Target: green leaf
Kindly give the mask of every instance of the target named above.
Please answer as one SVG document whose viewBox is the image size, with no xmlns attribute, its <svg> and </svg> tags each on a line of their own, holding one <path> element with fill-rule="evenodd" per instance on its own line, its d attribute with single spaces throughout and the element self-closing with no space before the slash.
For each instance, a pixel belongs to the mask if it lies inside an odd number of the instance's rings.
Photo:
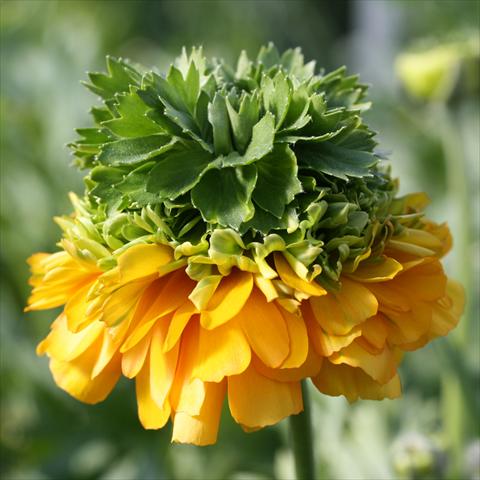
<svg viewBox="0 0 480 480">
<path fill-rule="evenodd" d="M 215 153 L 218 155 L 226 155 L 232 151 L 232 147 L 230 131 L 230 124 L 225 97 L 219 93 L 216 93 L 213 100 L 208 107 L 208 119 L 213 129 L 213 137 Z"/>
<path fill-rule="evenodd" d="M 258 177 L 256 186 L 252 196 L 255 203 L 278 218 L 281 218 L 285 210 L 286 205 L 291 202 L 296 194 L 302 192 L 302 187 L 300 182 L 297 177 L 298 168 L 295 155 L 289 147 L 284 145 L 276 145 L 272 152 L 263 158 L 255 164 L 258 170 Z"/>
<path fill-rule="evenodd" d="M 125 175 L 125 172 L 122 168 L 106 166 L 101 165 L 93 168 L 90 174 L 90 178 L 96 182 L 109 184 L 111 185 L 116 184 L 122 181 Z"/>
<path fill-rule="evenodd" d="M 244 157 L 247 164 L 260 159 L 270 152 L 273 148 L 274 137 L 275 133 L 275 120 L 273 116 L 270 112 L 267 112 L 263 118 L 253 127 L 252 138 L 250 143 L 245 153 Z"/>
<path fill-rule="evenodd" d="M 141 80 L 141 75 L 131 66 L 121 59 L 117 59 L 113 57 L 107 56 L 107 66 L 108 74 L 98 73 L 88 73 L 91 83 L 92 84 L 84 83 L 88 88 L 105 100 L 112 99 L 116 93 L 127 92 L 129 91 L 131 85 L 138 86 Z"/>
<path fill-rule="evenodd" d="M 168 150 L 176 143 L 176 139 L 168 135 L 157 134 L 149 136 L 130 139 L 126 139 L 106 144 L 98 157 L 98 161 L 102 164 L 115 166 L 118 165 L 133 165 L 143 162 Z"/>
<path fill-rule="evenodd" d="M 296 151 L 298 162 L 300 167 L 311 169 L 345 180 L 349 177 L 360 177 L 371 176 L 370 168 L 377 163 L 377 159 L 373 153 L 349 149 L 334 144 L 330 142 L 325 142 L 316 145 L 300 146 Z"/>
<path fill-rule="evenodd" d="M 278 218 L 255 204 L 255 212 L 253 217 L 247 222 L 241 225 L 240 230 L 243 235 L 246 232 L 251 229 L 257 232 L 261 232 L 262 234 L 267 235 L 273 231 L 271 230 L 289 230 L 294 231 L 298 226 L 298 217 L 295 208 L 287 207 L 281 218 Z"/>
<path fill-rule="evenodd" d="M 117 108 L 120 118 L 116 118 L 102 123 L 102 125 L 108 128 L 111 132 L 120 137 L 126 138 L 143 137 L 164 131 L 159 125 L 146 116 L 149 108 L 138 95 L 135 89 L 129 93 L 117 96 L 117 100 L 118 104 Z"/>
<path fill-rule="evenodd" d="M 199 209 L 205 221 L 236 229 L 244 222 L 248 221 L 254 215 L 254 208 L 250 198 L 257 179 L 257 168 L 253 165 L 241 167 L 209 170 L 192 190 L 192 204 Z"/>
<path fill-rule="evenodd" d="M 262 46 L 260 50 L 257 58 L 257 62 L 262 63 L 265 67 L 266 71 L 267 70 L 274 66 L 278 64 L 280 60 L 280 57 L 278 51 L 272 42 L 268 42 L 270 43 L 266 47 Z"/>
<path fill-rule="evenodd" d="M 200 180 L 202 175 L 214 157 L 203 149 L 198 148 L 178 151 L 170 152 L 164 158 L 160 159 L 151 172 L 147 184 L 147 191 L 157 194 L 162 198 L 166 198 L 173 200 L 193 188 Z"/>
<path fill-rule="evenodd" d="M 236 150 L 242 155 L 245 151 L 252 136 L 252 130 L 255 124 L 257 123 L 259 114 L 259 104 L 256 96 L 248 94 L 244 94 L 240 101 L 240 107 L 238 113 L 231 104 L 227 97 L 227 109 L 232 129 L 234 142 Z"/>
<path fill-rule="evenodd" d="M 282 124 L 287 114 L 291 98 L 291 85 L 283 72 L 279 71 L 272 80 L 268 75 L 263 77 L 261 86 L 263 97 L 264 107 L 266 111 L 272 112 L 275 116 L 277 130 Z"/>
</svg>

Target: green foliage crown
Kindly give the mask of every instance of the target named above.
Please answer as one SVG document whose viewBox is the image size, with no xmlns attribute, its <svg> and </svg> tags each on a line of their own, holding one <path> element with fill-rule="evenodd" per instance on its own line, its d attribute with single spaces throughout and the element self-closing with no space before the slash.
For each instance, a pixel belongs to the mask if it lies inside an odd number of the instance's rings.
<svg viewBox="0 0 480 480">
<path fill-rule="evenodd" d="M 78 129 L 81 139 L 71 144 L 79 166 L 90 170 L 86 180 L 87 191 L 82 209 L 87 210 L 105 244 L 117 248 L 157 229 L 175 245 L 197 245 L 210 239 L 219 230 L 229 231 L 242 251 L 273 236 L 308 269 L 319 264 L 320 281 L 336 281 L 344 264 L 351 265 L 368 250 L 380 251 L 385 240 L 400 223 L 392 220 L 391 206 L 396 187 L 375 151 L 374 133 L 362 120 L 361 113 L 370 106 L 365 100 L 366 86 L 359 83 L 357 76 L 347 76 L 344 66 L 330 73 L 316 71 L 314 62 L 305 63 L 300 49 L 287 50 L 281 56 L 272 44 L 261 49 L 253 62 L 242 51 L 235 70 L 219 59 L 207 60 L 200 49 L 193 48 L 189 56 L 185 50 L 165 75 L 133 65 L 123 59 L 107 58 L 108 73 L 90 73 L 86 86 L 103 100 L 103 106 L 91 108 L 95 127 Z"/>
</svg>

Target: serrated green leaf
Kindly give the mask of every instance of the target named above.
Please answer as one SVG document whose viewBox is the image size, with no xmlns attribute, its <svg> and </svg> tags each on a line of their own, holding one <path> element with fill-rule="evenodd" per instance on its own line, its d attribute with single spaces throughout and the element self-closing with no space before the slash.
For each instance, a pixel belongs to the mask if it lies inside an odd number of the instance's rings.
<svg viewBox="0 0 480 480">
<path fill-rule="evenodd" d="M 218 155 L 225 155 L 231 152 L 232 148 L 229 117 L 228 114 L 226 101 L 224 96 L 219 93 L 216 93 L 212 102 L 208 106 L 208 119 L 213 129 L 213 137 L 215 153 Z"/>
<path fill-rule="evenodd" d="M 299 147 L 297 153 L 298 162 L 300 167 L 312 169 L 347 181 L 349 177 L 363 177 L 371 175 L 370 168 L 377 163 L 377 159 L 373 153 L 348 149 L 334 144 L 330 142 L 326 142 L 315 145 L 311 145 Z"/>
<path fill-rule="evenodd" d="M 107 57 L 107 65 L 108 75 L 101 73 L 88 73 L 91 83 L 92 84 L 84 83 L 88 88 L 100 96 L 105 100 L 112 99 L 116 93 L 128 92 L 131 85 L 138 86 L 142 76 L 131 66 L 121 59 L 117 59 L 113 57 Z"/>
<path fill-rule="evenodd" d="M 259 114 L 259 107 L 257 97 L 253 95 L 245 94 L 241 98 L 238 114 L 227 97 L 227 108 L 233 135 L 234 143 L 236 150 L 241 154 L 243 154 L 252 136 L 252 132 L 253 126 L 257 123 Z"/>
<path fill-rule="evenodd" d="M 199 148 L 195 149 L 186 149 L 178 151 L 169 152 L 164 158 L 159 159 L 157 164 L 150 173 L 147 184 L 147 191 L 157 194 L 160 198 L 166 198 L 173 200 L 190 190 L 200 181 L 201 177 L 213 159 L 212 155 L 202 149 Z"/>
<path fill-rule="evenodd" d="M 298 168 L 295 155 L 289 147 L 284 145 L 276 145 L 272 152 L 256 163 L 258 173 L 258 177 L 255 189 L 253 192 L 252 197 L 255 203 L 278 218 L 281 218 L 284 213 L 286 205 L 290 203 L 296 194 L 302 192 L 302 187 L 300 182 L 297 177 Z"/>
<path fill-rule="evenodd" d="M 275 116 L 277 130 L 282 124 L 287 114 L 291 98 L 291 85 L 283 72 L 279 71 L 273 79 L 267 76 L 263 76 L 261 87 L 263 95 L 264 110 L 272 112 Z"/>
<path fill-rule="evenodd" d="M 252 63 L 249 59 L 247 54 L 245 50 L 242 50 L 237 62 L 237 66 L 235 75 L 237 78 L 248 77 L 252 67 Z"/>
<path fill-rule="evenodd" d="M 168 135 L 157 134 L 144 137 L 120 140 L 106 144 L 102 149 L 102 151 L 98 157 L 98 161 L 102 164 L 115 166 L 118 165 L 134 165 L 143 162 L 168 150 L 177 142 Z"/>
<path fill-rule="evenodd" d="M 253 164 L 243 167 L 208 170 L 192 191 L 192 204 L 199 209 L 205 221 L 236 229 L 244 222 L 248 221 L 254 215 L 254 208 L 250 198 L 257 179 L 257 169 Z"/>
<path fill-rule="evenodd" d="M 117 100 L 118 104 L 117 108 L 120 118 L 116 118 L 103 122 L 102 125 L 108 128 L 111 132 L 120 137 L 127 138 L 142 137 L 162 132 L 162 128 L 156 123 L 146 116 L 149 108 L 138 95 L 135 89 L 129 93 L 117 96 Z"/>
<path fill-rule="evenodd" d="M 262 63 L 267 70 L 279 63 L 280 57 L 278 51 L 272 42 L 268 42 L 270 43 L 266 47 L 262 46 L 260 50 L 257 58 L 257 62 Z"/>
</svg>

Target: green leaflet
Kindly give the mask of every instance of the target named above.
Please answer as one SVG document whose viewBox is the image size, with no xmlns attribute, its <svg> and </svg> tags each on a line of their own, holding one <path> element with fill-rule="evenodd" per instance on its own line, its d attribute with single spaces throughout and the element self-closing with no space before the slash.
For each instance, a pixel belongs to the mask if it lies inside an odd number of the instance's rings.
<svg viewBox="0 0 480 480">
<path fill-rule="evenodd" d="M 136 90 L 132 90 L 130 93 L 117 96 L 117 108 L 120 118 L 116 118 L 102 122 L 103 126 L 108 128 L 115 136 L 126 138 L 132 138 L 146 136 L 158 133 L 163 131 L 159 124 L 151 120 L 147 115 L 149 108 L 138 95 Z"/>
<path fill-rule="evenodd" d="M 253 193 L 252 198 L 258 205 L 278 218 L 281 218 L 285 210 L 286 205 L 292 201 L 297 193 L 302 192 L 302 187 L 300 182 L 297 177 L 298 170 L 295 156 L 292 150 L 288 146 L 282 145 L 277 145 L 272 152 L 256 163 L 258 174 L 257 184 Z"/>
<path fill-rule="evenodd" d="M 136 165 L 162 153 L 173 147 L 177 140 L 167 135 L 159 134 L 147 136 L 130 139 L 120 140 L 106 144 L 102 151 L 98 157 L 98 162 L 107 165 Z"/>
<path fill-rule="evenodd" d="M 244 155 L 239 155 L 238 153 L 234 152 L 226 157 L 221 159 L 220 166 L 225 167 L 247 165 L 256 161 L 262 158 L 266 155 L 273 149 L 274 139 L 274 118 L 271 113 L 267 113 L 253 128 L 252 133 L 252 138 Z"/>
<path fill-rule="evenodd" d="M 232 150 L 232 146 L 227 106 L 225 97 L 217 93 L 216 93 L 212 102 L 208 106 L 208 119 L 213 129 L 213 133 L 214 147 L 216 155 L 227 155 Z"/>
<path fill-rule="evenodd" d="M 373 153 L 349 149 L 329 142 L 325 142 L 314 146 L 311 145 L 299 147 L 296 152 L 301 167 L 310 169 L 345 180 L 349 177 L 364 177 L 370 175 L 369 169 L 377 163 L 377 159 Z"/>
<path fill-rule="evenodd" d="M 157 194 L 160 198 L 167 198 L 173 200 L 193 188 L 200 180 L 203 174 L 212 160 L 212 156 L 204 150 L 198 148 L 196 149 L 188 149 L 172 152 L 162 156 L 150 173 L 146 187 L 149 192 Z"/>
<path fill-rule="evenodd" d="M 194 188 L 192 192 L 192 204 L 199 209 L 205 221 L 210 223 L 238 229 L 242 223 L 249 220 L 254 215 L 254 208 L 250 198 L 257 179 L 257 168 L 253 165 L 208 171 Z"/>
</svg>

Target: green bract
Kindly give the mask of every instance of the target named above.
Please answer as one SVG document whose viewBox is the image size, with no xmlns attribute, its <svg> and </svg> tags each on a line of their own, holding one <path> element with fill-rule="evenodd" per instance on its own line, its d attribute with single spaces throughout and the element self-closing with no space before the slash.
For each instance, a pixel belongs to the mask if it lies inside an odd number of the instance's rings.
<svg viewBox="0 0 480 480">
<path fill-rule="evenodd" d="M 254 61 L 242 51 L 235 70 L 221 60 L 208 61 L 197 48 L 189 55 L 184 51 L 166 75 L 134 66 L 121 59 L 107 58 L 108 74 L 92 73 L 87 87 L 103 99 L 103 105 L 91 110 L 95 126 L 78 130 L 81 139 L 71 144 L 79 166 L 90 170 L 86 180 L 87 191 L 84 200 L 75 199 L 77 217 L 59 219 L 68 236 L 85 255 L 93 255 L 106 268 L 115 263 L 115 255 L 134 242 L 159 242 L 171 244 L 179 261 L 188 264 L 188 273 L 197 280 L 238 267 L 272 276 L 268 255 L 274 251 L 282 250 L 298 275 L 334 288 L 342 268 L 353 270 L 361 259 L 380 255 L 386 240 L 410 218 L 396 217 L 394 198 L 396 186 L 375 152 L 374 133 L 363 122 L 360 114 L 370 106 L 364 102 L 366 86 L 358 83 L 357 76 L 347 76 L 344 67 L 330 73 L 316 72 L 314 61 L 306 64 L 299 49 L 289 50 L 280 55 L 272 44 L 262 48 Z"/>
</svg>

